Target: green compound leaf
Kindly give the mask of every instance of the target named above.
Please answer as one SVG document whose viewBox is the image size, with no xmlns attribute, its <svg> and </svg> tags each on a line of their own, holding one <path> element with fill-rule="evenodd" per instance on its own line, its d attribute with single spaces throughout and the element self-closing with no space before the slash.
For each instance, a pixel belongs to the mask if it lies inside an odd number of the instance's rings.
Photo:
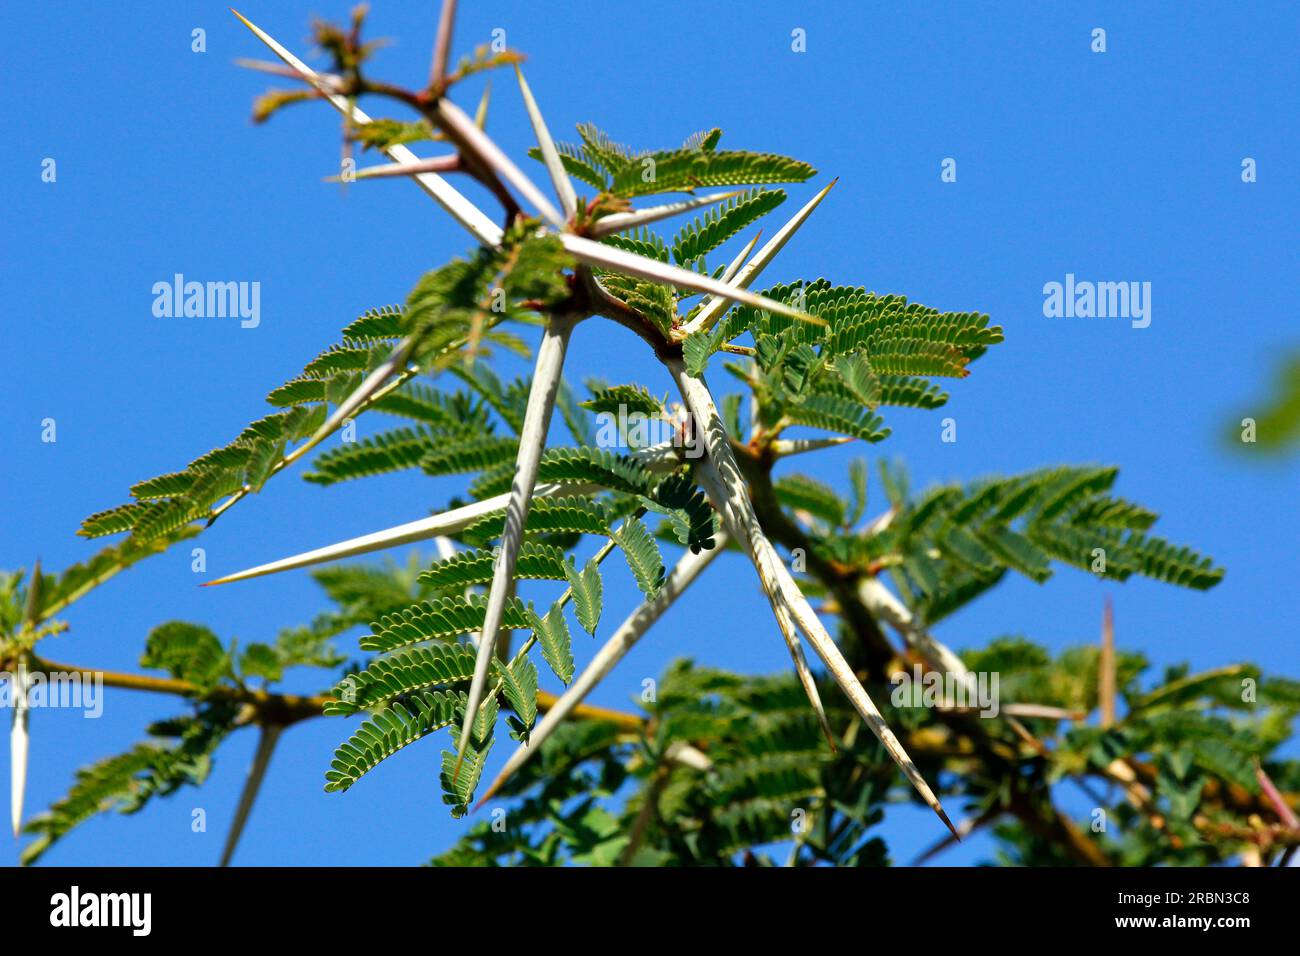
<svg viewBox="0 0 1300 956">
<path fill-rule="evenodd" d="M 430 640 L 443 640 L 457 635 L 481 630 L 486 615 L 486 596 L 476 595 L 452 596 L 419 603 L 393 614 L 383 616 L 371 626 L 372 633 L 361 638 L 360 645 L 363 650 L 384 652 Z M 506 603 L 501 626 L 510 630 L 528 627 L 525 605 L 517 598 L 513 598 Z"/>
<path fill-rule="evenodd" d="M 658 593 L 664 582 L 666 575 L 663 558 L 653 535 L 642 521 L 634 516 L 629 516 L 621 527 L 612 534 L 621 549 L 639 587 L 648 599 L 653 599 Z"/>
<path fill-rule="evenodd" d="M 468 552 L 462 552 L 436 563 L 419 575 L 420 582 L 439 589 L 484 584 L 491 581 L 497 556 L 495 549 L 482 549 Z M 514 576 L 519 579 L 566 580 L 564 552 L 557 548 L 533 542 L 524 542 L 520 549 Z"/>
<path fill-rule="evenodd" d="M 540 646 L 544 659 L 559 679 L 566 684 L 572 679 L 574 672 L 574 661 L 571 650 L 571 639 L 567 623 L 560 607 L 556 606 L 551 609 L 544 619 L 530 612 L 530 624 Z"/>
<path fill-rule="evenodd" d="M 396 702 L 367 721 L 346 741 L 337 748 L 326 776 L 325 792 L 344 792 L 362 776 L 399 750 L 441 728 L 451 725 L 463 711 L 466 700 L 464 693 L 427 692 L 413 695 L 404 702 Z"/>
</svg>

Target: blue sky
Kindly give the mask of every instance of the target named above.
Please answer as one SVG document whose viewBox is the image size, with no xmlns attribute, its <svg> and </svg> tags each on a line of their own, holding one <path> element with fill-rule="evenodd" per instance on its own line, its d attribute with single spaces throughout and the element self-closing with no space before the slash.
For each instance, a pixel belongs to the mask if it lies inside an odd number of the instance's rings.
<svg viewBox="0 0 1300 956">
<path fill-rule="evenodd" d="M 694 130 L 721 125 L 724 146 L 785 152 L 815 164 L 820 175 L 790 192 L 798 203 L 835 175 L 840 183 L 769 273 L 773 281 L 822 275 L 950 310 L 984 310 L 1007 332 L 940 413 L 894 413 L 888 442 L 856 453 L 906 458 L 916 485 L 1059 463 L 1121 464 L 1118 491 L 1162 513 L 1157 532 L 1210 553 L 1229 573 L 1208 595 L 1140 581 L 1109 587 L 1064 568 L 1044 587 L 1016 578 L 938 629 L 957 648 L 1020 633 L 1056 648 L 1096 639 L 1103 596 L 1115 599 L 1118 641 L 1165 663 L 1211 666 L 1247 658 L 1295 675 L 1297 461 L 1251 464 L 1220 443 L 1224 424 L 1265 394 L 1274 363 L 1297 339 L 1294 307 L 1297 123 L 1296 9 L 1285 4 L 1143 5 L 679 4 L 465 2 L 456 49 L 488 42 L 495 27 L 529 56 L 527 76 L 556 136 L 589 119 L 637 147 L 672 146 Z M 338 164 L 337 115 L 320 104 L 291 108 L 262 129 L 248 122 L 250 101 L 270 84 L 231 63 L 264 51 L 220 4 L 95 3 L 74 14 L 31 4 L 11 8 L 5 89 L 13 120 L 0 164 L 4 203 L 4 436 L 2 566 L 64 567 L 94 550 L 73 534 L 83 516 L 122 501 L 131 482 L 179 468 L 265 412 L 262 396 L 294 373 L 363 309 L 403 299 L 421 273 L 470 247 L 466 237 L 408 182 L 339 189 L 319 181 Z M 437 745 L 413 746 L 344 796 L 322 793 L 322 771 L 346 724 L 317 720 L 287 733 L 236 859 L 243 864 L 402 864 L 422 861 L 461 832 L 437 799 Z M 305 573 L 200 591 L 186 548 L 148 562 L 92 594 L 69 614 L 72 630 L 43 646 L 48 657 L 87 666 L 134 670 L 148 629 L 169 618 L 203 621 L 225 638 L 262 639 L 321 610 L 320 592 Z M 323 490 L 286 474 L 226 516 L 200 540 L 215 574 L 415 518 L 447 501 L 457 484 L 405 475 Z M 789 663 L 748 567 L 734 561 L 711 569 L 707 584 L 726 600 L 687 597 L 594 695 L 593 702 L 621 707 L 674 656 L 760 673 Z M 46 858 L 51 864 L 215 863 L 253 745 L 246 732 L 222 750 L 211 782 L 128 817 L 93 820 Z M 60 711 L 34 713 L 28 810 L 34 813 L 66 790 L 75 768 L 136 742 L 146 722 L 177 711 L 169 700 L 117 691 L 98 722 Z M 193 279 L 261 282 L 261 326 L 243 330 L 233 319 L 155 319 L 151 286 L 180 272 Z M 1087 280 L 1151 282 L 1153 321 L 1043 317 L 1043 285 L 1070 274 Z M 662 394 L 671 384 L 629 332 L 591 321 L 575 334 L 570 376 L 644 381 Z M 434 5 L 375 3 L 368 33 L 393 38 L 374 74 L 415 86 L 427 75 Z M 302 54 L 312 12 L 342 18 L 344 3 L 253 2 L 240 11 Z M 498 74 L 489 131 L 516 157 L 530 144 L 512 78 Z M 905 809 L 891 815 L 883 831 L 901 862 L 940 836 L 932 817 Z M 605 617 L 614 622 L 636 602 L 630 582 L 618 581 Z M 850 454 L 834 452 L 819 472 L 841 482 Z M 970 863 L 989 851 L 979 839 L 944 859 Z M 941 418 L 956 418 L 958 442 L 940 442 Z M 207 809 L 208 833 L 190 832 L 193 808 Z M 57 443 L 41 443 L 41 419 L 57 420 Z M 1093 28 L 1106 29 L 1107 52 L 1090 52 Z M 1258 182 L 1241 182 L 1243 158 L 1256 159 Z M 940 182 L 943 159 L 957 160 L 957 182 Z M 470 83 L 456 97 L 471 110 L 481 87 Z M 206 29 L 206 53 L 191 52 L 192 29 Z M 57 182 L 41 182 L 44 158 L 57 161 Z M 793 29 L 806 30 L 807 52 L 791 52 Z M 361 419 L 363 436 L 384 423 Z"/>
</svg>

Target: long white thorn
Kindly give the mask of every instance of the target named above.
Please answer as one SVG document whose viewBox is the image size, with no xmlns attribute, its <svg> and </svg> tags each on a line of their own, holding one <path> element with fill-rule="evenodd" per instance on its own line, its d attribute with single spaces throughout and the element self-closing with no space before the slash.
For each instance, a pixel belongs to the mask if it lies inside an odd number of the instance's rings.
<svg viewBox="0 0 1300 956">
<path fill-rule="evenodd" d="M 258 744 L 223 851 L 219 866 L 224 867 L 229 865 L 261 786 L 273 752 L 284 728 L 277 725 L 267 725 L 260 728 Z"/>
<path fill-rule="evenodd" d="M 1012 703 L 1001 704 L 999 712 L 1009 717 L 1033 718 L 1066 721 L 1080 721 L 1086 718 L 1086 712 L 1053 706 L 1030 703 Z M 980 707 L 967 708 L 978 712 Z"/>
<path fill-rule="evenodd" d="M 357 556 L 445 535 L 456 534 L 481 519 L 506 509 L 511 496 L 506 493 L 458 508 L 247 569 L 207 582 L 203 586 L 211 586 L 259 577 Z M 680 462 L 673 442 L 669 440 L 633 453 L 633 457 L 650 470 L 658 472 L 670 470 Z M 603 490 L 600 485 L 575 483 L 550 483 L 534 487 L 533 498 L 552 497 L 559 495 L 585 495 Z"/>
<path fill-rule="evenodd" d="M 798 211 L 790 219 L 735 276 L 729 286 L 746 289 L 780 251 L 838 181 L 833 180 Z M 711 327 L 727 308 L 728 302 L 722 298 L 716 298 L 701 309 L 683 331 L 689 334 Z"/>
<path fill-rule="evenodd" d="M 453 778 L 457 776 L 484 693 L 505 606 L 510 591 L 542 455 L 562 375 L 563 362 L 574 320 L 573 316 L 559 315 L 549 319 L 539 346 L 522 427 L 511 492 L 500 542 L 500 551 L 494 565 L 477 653 L 475 670 L 468 693 L 464 720 L 457 748 L 458 756 Z"/>
<path fill-rule="evenodd" d="M 408 336 L 400 342 L 381 365 L 372 370 L 345 400 L 337 406 L 322 425 L 303 443 L 286 456 L 286 462 L 296 462 L 335 432 L 387 383 L 388 379 L 406 365 L 414 341 Z"/>
<path fill-rule="evenodd" d="M 487 800 L 538 751 L 551 734 L 613 669 L 672 604 L 726 546 L 726 533 L 721 531 L 715 538 L 715 548 L 697 554 L 686 552 L 673 569 L 656 597 L 639 605 L 620 625 L 583 671 L 556 701 L 529 735 L 529 740 L 515 751 L 480 800 L 480 805 Z"/>
<path fill-rule="evenodd" d="M 29 743 L 28 669 L 27 660 L 30 650 L 24 646 L 17 657 L 15 671 L 10 680 L 10 691 L 13 703 L 10 744 L 11 770 L 11 821 L 14 838 L 18 837 L 21 829 L 28 767 Z M 38 559 L 34 565 L 25 604 L 22 627 L 23 636 L 30 636 L 41 620 L 41 567 Z"/>
<path fill-rule="evenodd" d="M 520 68 L 516 64 L 516 72 L 522 96 L 545 164 L 560 202 L 566 219 L 574 217 L 577 207 L 577 200 L 575 190 L 539 108 Z"/>
<path fill-rule="evenodd" d="M 956 832 L 941 804 L 860 682 L 840 650 L 798 588 L 796 583 L 772 550 L 770 558 L 781 577 L 783 588 L 790 600 L 795 617 L 836 682 L 848 697 L 864 721 L 922 798 L 950 830 Z"/>
<path fill-rule="evenodd" d="M 375 165 L 357 171 L 348 180 L 340 175 L 325 177 L 323 181 L 334 183 L 348 181 L 359 181 L 415 175 L 428 172 L 449 172 L 459 167 L 459 157 L 455 155 L 447 155 L 418 160 L 412 164 L 396 163 Z"/>
<path fill-rule="evenodd" d="M 788 605 L 777 577 L 756 563 L 763 587 L 795 668 L 796 674 L 832 750 L 839 748 L 831 728 L 815 680 L 809 667 Z M 714 502 L 732 536 L 743 544 L 749 539 L 743 527 L 745 519 L 737 511 L 720 473 L 707 459 L 696 470 L 697 476 L 710 500 Z"/>
<path fill-rule="evenodd" d="M 356 556 L 458 532 L 480 519 L 505 509 L 509 495 L 500 495 L 473 504 L 369 534 L 360 536 L 227 575 L 203 584 L 211 586 L 259 577 Z M 566 486 L 548 485 L 537 488 L 538 495 L 561 493 Z"/>
<path fill-rule="evenodd" d="M 453 34 L 457 5 L 456 0 L 444 0 L 440 14 L 430 71 L 430 86 L 440 85 L 445 81 Z"/>
<path fill-rule="evenodd" d="M 542 192 L 473 120 L 445 97 L 438 101 L 435 110 L 441 123 L 458 139 L 461 145 L 510 183 L 556 228 L 563 227 L 564 219 Z"/>
<path fill-rule="evenodd" d="M 714 294 L 720 302 L 733 300 L 815 324 L 826 325 L 825 321 L 764 296 L 757 295 L 733 284 L 725 284 L 711 277 L 642 256 L 576 235 L 565 233 L 559 237 L 566 250 L 577 259 L 599 267 L 640 277 L 665 285 Z"/>
<path fill-rule="evenodd" d="M 761 237 L 763 230 L 759 230 L 749 242 L 742 248 L 728 265 L 719 280 L 726 283 L 731 283 Z"/>
<path fill-rule="evenodd" d="M 16 663 L 15 672 L 11 679 L 11 693 L 14 701 L 11 726 L 10 747 L 11 769 L 11 821 L 14 838 L 18 837 L 21 829 L 27 772 L 29 743 L 27 693 L 28 675 L 25 661 L 20 658 Z"/>
<path fill-rule="evenodd" d="M 771 449 L 774 455 L 778 459 L 820 450 L 849 443 L 858 440 L 850 436 L 836 436 L 827 438 L 813 439 L 778 439 L 772 442 Z"/>
<path fill-rule="evenodd" d="M 235 65 L 251 70 L 289 79 L 301 80 L 303 76 L 295 70 L 282 64 L 248 58 L 236 58 L 234 61 Z M 321 82 L 334 87 L 337 91 L 341 90 L 342 78 L 334 74 L 317 72 L 317 76 Z"/>
<path fill-rule="evenodd" d="M 458 222 L 485 246 L 494 247 L 500 244 L 503 230 L 483 212 L 444 179 L 433 172 L 417 174 L 413 179 Z M 329 83 L 277 41 L 236 11 L 231 11 L 286 64 L 292 68 L 342 114 L 350 117 L 355 126 L 370 123 L 372 119 L 362 110 L 335 91 Z M 404 145 L 393 145 L 382 150 L 395 162 L 407 164 L 416 162 L 420 159 Z"/>
<path fill-rule="evenodd" d="M 732 284 L 737 273 L 752 251 L 761 236 L 762 232 L 760 229 L 755 235 L 739 252 L 728 265 L 719 280 L 725 284 Z M 701 310 L 708 307 L 715 297 L 710 295 L 701 300 L 700 306 Z"/>
<path fill-rule="evenodd" d="M 595 221 L 589 232 L 592 236 L 599 237 L 642 226 L 705 206 L 721 202 L 743 193 L 743 190 L 733 190 L 632 211 L 612 214 Z"/>
<path fill-rule="evenodd" d="M 793 662 L 797 676 L 813 709 L 823 733 L 832 750 L 838 750 L 838 746 L 812 673 L 807 662 L 804 652 L 789 611 L 784 601 L 777 600 L 772 602 L 773 611 Z"/>
<path fill-rule="evenodd" d="M 725 427 L 704 381 L 689 376 L 682 360 L 674 359 L 665 362 L 704 438 L 708 456 L 699 471 L 716 473 L 705 487 L 718 511 L 730 517 L 773 603 L 783 600 L 842 691 L 915 789 L 951 831 L 953 826 L 938 800 L 867 693 L 766 536 L 753 509 L 743 477 L 731 451 Z"/>
</svg>

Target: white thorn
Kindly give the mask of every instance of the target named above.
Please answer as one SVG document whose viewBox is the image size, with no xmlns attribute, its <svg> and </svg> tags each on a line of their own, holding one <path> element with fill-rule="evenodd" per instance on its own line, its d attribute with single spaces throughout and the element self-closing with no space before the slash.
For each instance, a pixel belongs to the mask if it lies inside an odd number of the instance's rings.
<svg viewBox="0 0 1300 956">
<path fill-rule="evenodd" d="M 231 574 L 205 583 L 209 586 L 230 583 L 334 561 L 459 532 L 481 519 L 504 510 L 511 496 L 507 493 L 441 513 L 281 559 Z M 646 467 L 657 472 L 671 469 L 680 463 L 674 443 L 670 440 L 633 453 L 633 457 Z M 550 483 L 534 487 L 534 498 L 589 494 L 604 490 L 600 485 L 572 483 Z"/>
<path fill-rule="evenodd" d="M 541 191 L 464 112 L 444 97 L 438 101 L 435 110 L 441 122 L 459 137 L 463 145 L 483 162 L 509 182 L 556 228 L 562 227 L 564 222 L 560 214 Z"/>
<path fill-rule="evenodd" d="M 686 552 L 673 569 L 656 597 L 641 604 L 624 620 L 583 671 L 554 703 L 529 735 L 529 741 L 514 752 L 484 795 L 485 800 L 538 751 L 558 725 L 563 722 L 599 682 L 605 678 L 659 618 L 726 546 L 726 532 L 719 532 L 715 537 L 715 548 L 697 554 Z"/>
<path fill-rule="evenodd" d="M 572 316 L 558 315 L 548 322 L 539 346 L 519 441 L 512 487 L 498 554 L 494 564 L 477 654 L 475 670 L 468 692 L 464 720 L 457 747 L 458 757 L 453 779 L 467 748 L 483 697 L 504 610 L 511 588 L 541 459 L 562 375 L 563 362 L 574 321 Z"/>
<path fill-rule="evenodd" d="M 725 269 L 719 280 L 725 283 L 730 283 L 735 277 L 745 260 L 749 256 L 762 234 L 760 230 L 737 254 Z"/>
<path fill-rule="evenodd" d="M 418 184 L 481 243 L 489 247 L 495 247 L 500 244 L 504 232 L 487 215 L 436 173 L 423 173 L 413 177 Z M 236 11 L 231 10 L 245 25 L 282 60 L 299 74 L 342 114 L 351 117 L 353 124 L 362 125 L 371 122 L 371 118 L 363 111 L 333 90 L 329 84 L 282 45 Z M 397 163 L 417 163 L 419 158 L 403 144 L 384 148 L 385 153 Z"/>
<path fill-rule="evenodd" d="M 284 728 L 277 725 L 261 726 L 257 747 L 223 851 L 219 866 L 224 867 L 229 865 L 259 791 L 276 744 Z"/>
<path fill-rule="evenodd" d="M 520 68 L 516 64 L 516 73 L 527 111 L 545 164 L 563 209 L 566 219 L 575 216 L 577 202 L 575 190 L 538 106 Z"/>
<path fill-rule="evenodd" d="M 858 440 L 850 436 L 836 436 L 836 437 L 813 439 L 778 439 L 772 442 L 771 449 L 776 458 L 782 458 L 846 444 Z"/>
<path fill-rule="evenodd" d="M 818 193 L 787 222 L 739 272 L 730 283 L 731 287 L 747 288 L 783 247 L 837 182 L 833 181 Z M 712 301 L 697 313 L 693 320 L 685 326 L 684 331 L 689 334 L 711 327 L 726 309 L 728 304 L 725 299 L 719 298 Z"/>
<path fill-rule="evenodd" d="M 702 434 L 708 455 L 697 471 L 710 477 L 705 487 L 715 507 L 731 524 L 754 565 L 773 604 L 782 600 L 834 679 L 869 728 L 920 795 L 951 831 L 952 825 L 943 808 L 870 697 L 767 538 L 758 519 L 728 441 L 726 431 L 705 382 L 689 375 L 682 360 L 672 359 L 665 362 Z"/>
<path fill-rule="evenodd" d="M 456 0 L 444 0 L 440 13 L 430 72 L 430 86 L 445 82 L 447 66 L 449 61 L 456 10 Z"/>
<path fill-rule="evenodd" d="M 447 172 L 457 167 L 460 159 L 454 155 L 449 155 L 417 160 L 415 163 L 395 163 L 374 165 L 357 171 L 349 178 L 339 175 L 325 177 L 323 181 L 333 183 L 349 181 L 355 181 L 416 175 L 428 172 Z"/>
<path fill-rule="evenodd" d="M 11 769 L 11 820 L 14 837 L 18 838 L 21 828 L 27 773 L 29 742 L 28 723 L 29 715 L 27 701 L 28 675 L 25 662 L 19 658 L 11 682 L 11 690 L 13 697 L 13 708 L 10 745 Z"/>
<path fill-rule="evenodd" d="M 588 232 L 594 237 L 600 237 L 634 228 L 677 215 L 698 208 L 720 202 L 742 194 L 745 190 L 734 190 L 726 192 L 719 193 L 632 211 L 611 214 L 596 221 Z"/>
<path fill-rule="evenodd" d="M 566 250 L 580 260 L 608 269 L 641 277 L 661 284 L 685 288 L 695 291 L 711 293 L 719 297 L 720 302 L 734 300 L 762 309 L 775 312 L 798 319 L 824 325 L 824 321 L 779 302 L 679 267 L 628 252 L 619 248 L 574 235 L 565 233 L 559 237 Z"/>
<path fill-rule="evenodd" d="M 10 681 L 13 711 L 10 742 L 11 770 L 11 821 L 14 838 L 20 835 L 28 768 L 29 744 L 29 709 L 28 692 L 30 683 L 27 662 L 29 648 L 25 646 L 20 649 Z M 33 634 L 42 617 L 42 578 L 40 559 L 35 562 L 28 588 L 23 615 L 22 635 L 29 636 Z"/>
<path fill-rule="evenodd" d="M 734 278 L 744 262 L 751 252 L 761 236 L 761 229 L 739 252 L 728 265 L 720 277 L 720 281 L 726 284 L 731 284 Z M 709 306 L 715 297 L 710 295 L 703 298 L 700 304 L 701 311 Z"/>
</svg>

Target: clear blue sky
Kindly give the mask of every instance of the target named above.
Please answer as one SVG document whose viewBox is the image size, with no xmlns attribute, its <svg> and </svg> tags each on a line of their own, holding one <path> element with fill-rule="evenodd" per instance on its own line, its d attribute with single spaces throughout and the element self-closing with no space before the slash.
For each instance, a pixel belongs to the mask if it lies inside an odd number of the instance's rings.
<svg viewBox="0 0 1300 956">
<path fill-rule="evenodd" d="M 1065 568 L 1045 587 L 1014 579 L 939 630 L 958 648 L 1018 632 L 1056 648 L 1096 638 L 1104 593 L 1115 597 L 1119 641 L 1165 663 L 1213 666 L 1247 657 L 1295 675 L 1297 461 L 1260 468 L 1235 457 L 1218 442 L 1224 421 L 1265 392 L 1274 359 L 1296 340 L 1297 12 L 1291 4 L 958 4 L 708 4 L 464 2 L 456 41 L 462 52 L 504 27 L 557 136 L 588 119 L 638 147 L 672 146 L 693 130 L 721 125 L 724 145 L 784 152 L 813 162 L 820 176 L 792 191 L 797 202 L 835 175 L 841 182 L 772 270 L 772 281 L 822 275 L 951 310 L 986 310 L 1007 332 L 940 413 L 893 413 L 894 437 L 865 452 L 906 457 L 917 484 L 1073 461 L 1121 464 L 1120 492 L 1160 511 L 1159 533 L 1211 553 L 1229 573 L 1209 595 L 1139 581 L 1110 588 Z M 321 104 L 293 107 L 262 129 L 248 122 L 250 101 L 270 84 L 231 63 L 264 50 L 221 4 L 153 3 L 9 6 L 5 78 L 10 145 L 0 153 L 4 295 L 0 565 L 60 568 L 93 552 L 74 532 L 84 515 L 123 501 L 132 482 L 180 467 L 265 412 L 262 400 L 366 307 L 401 301 L 420 273 L 469 247 L 466 237 L 408 182 L 369 184 L 343 192 L 319 181 L 338 164 L 338 116 Z M 317 720 L 286 734 L 236 861 L 247 864 L 419 863 L 460 833 L 437 799 L 437 742 L 411 748 L 345 795 L 324 795 L 321 772 L 348 724 Z M 207 623 L 225 638 L 263 639 L 323 607 L 307 573 L 201 591 L 184 548 L 136 568 L 74 607 L 71 632 L 44 645 L 52 659 L 132 670 L 149 628 L 174 617 Z M 285 474 L 202 537 L 214 574 L 415 518 L 444 503 L 457 486 L 409 475 L 322 490 Z M 789 663 L 747 567 L 735 561 L 709 573 L 723 600 L 685 599 L 592 699 L 620 707 L 673 656 L 760 673 Z M 253 745 L 246 732 L 223 750 L 209 786 L 153 805 L 141 816 L 91 821 L 46 858 L 53 864 L 215 863 Z M 147 721 L 176 711 L 168 699 L 117 691 L 97 723 L 58 711 L 33 714 L 29 814 L 65 792 L 76 767 L 132 745 Z M 234 320 L 154 319 L 150 287 L 180 271 L 190 278 L 261 282 L 261 327 L 242 330 Z M 1121 320 L 1044 318 L 1042 286 L 1072 272 L 1081 279 L 1151 281 L 1153 320 L 1145 330 Z M 393 37 L 374 73 L 415 86 L 426 76 L 436 3 L 375 3 L 369 35 Z M 592 321 L 577 332 L 571 372 L 630 382 L 652 366 L 630 333 Z M 312 12 L 342 18 L 347 4 L 252 1 L 241 11 L 302 54 Z M 515 157 L 529 145 L 512 77 L 498 74 L 490 130 Z M 940 835 L 932 817 L 904 810 L 890 816 L 884 833 L 902 862 Z M 611 594 L 605 621 L 616 621 L 636 600 L 625 581 Z M 972 862 L 989 849 L 976 840 L 945 859 Z M 192 808 L 207 808 L 209 832 L 190 833 Z M 57 419 L 58 443 L 40 443 L 41 420 Z M 958 442 L 940 442 L 942 417 L 957 419 Z M 1242 158 L 1257 159 L 1258 183 L 1240 181 Z M 1106 28 L 1108 52 L 1089 51 L 1092 28 Z M 190 52 L 193 28 L 207 29 L 207 53 Z M 957 160 L 957 183 L 939 181 L 944 158 Z M 43 158 L 57 160 L 57 183 L 41 182 Z M 792 29 L 806 29 L 807 53 L 791 52 Z M 658 369 L 647 382 L 662 393 L 671 385 Z M 478 84 L 457 95 L 472 110 Z"/>
</svg>

